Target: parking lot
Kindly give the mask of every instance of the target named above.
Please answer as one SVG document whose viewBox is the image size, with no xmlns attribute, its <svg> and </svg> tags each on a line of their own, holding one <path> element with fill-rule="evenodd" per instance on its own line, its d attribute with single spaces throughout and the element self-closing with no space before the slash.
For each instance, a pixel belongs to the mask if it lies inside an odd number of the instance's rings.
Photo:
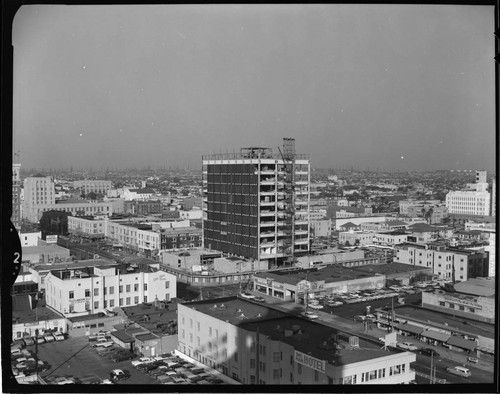
<svg viewBox="0 0 500 394">
<path fill-rule="evenodd" d="M 75 338 L 70 338 L 63 342 L 56 342 L 46 343 L 39 346 L 39 358 L 49 363 L 53 368 L 40 374 L 44 380 L 49 380 L 60 376 L 78 378 L 82 378 L 86 376 L 93 375 L 97 377 L 101 381 L 109 378 L 110 372 L 114 369 L 128 369 L 131 375 L 129 379 L 122 382 L 128 384 L 153 384 L 157 383 L 153 378 L 132 368 L 130 361 L 125 361 L 114 363 L 110 360 L 104 357 L 99 356 L 97 352 L 90 344 L 87 337 L 79 337 Z"/>
</svg>

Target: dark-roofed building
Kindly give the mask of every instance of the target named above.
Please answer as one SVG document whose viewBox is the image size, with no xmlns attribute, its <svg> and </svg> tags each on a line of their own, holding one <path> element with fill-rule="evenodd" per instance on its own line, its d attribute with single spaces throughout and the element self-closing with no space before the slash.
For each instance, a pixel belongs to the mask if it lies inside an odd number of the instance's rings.
<svg viewBox="0 0 500 394">
<path fill-rule="evenodd" d="M 179 305 L 179 343 L 178 350 L 186 356 L 217 370 L 229 377 L 244 384 L 392 384 L 409 383 L 416 375 L 409 365 L 416 360 L 415 354 L 398 350 L 385 350 L 378 344 L 299 317 L 288 315 L 263 305 L 233 297 L 229 297 L 216 300 L 193 302 Z"/>
<path fill-rule="evenodd" d="M 470 319 L 492 323 L 495 321 L 495 307 L 496 301 L 494 284 L 495 280 L 492 278 L 476 278 L 463 282 L 454 284 L 454 292 L 449 292 L 441 290 L 432 293 L 428 292 L 422 293 L 422 306 L 434 310 L 453 315 L 466 317 Z"/>
<path fill-rule="evenodd" d="M 359 225 L 357 225 L 351 222 L 348 222 L 340 226 L 340 231 L 352 231 L 359 230 Z"/>
<path fill-rule="evenodd" d="M 446 343 L 453 337 L 459 338 L 474 342 L 476 350 L 492 353 L 494 353 L 495 343 L 495 324 L 470 319 L 462 316 L 445 313 L 425 307 L 420 307 L 411 305 L 395 306 L 393 314 L 390 310 L 380 308 L 375 310 L 378 327 L 382 329 L 390 329 L 392 325 L 401 335 L 410 335 L 416 337 L 425 343 L 440 344 Z M 454 339 L 450 345 L 465 350 L 464 346 L 456 346 L 461 342 Z M 471 344 L 469 348 L 474 348 Z"/>
<path fill-rule="evenodd" d="M 336 266 L 328 266 L 320 270 L 316 268 L 284 271 L 266 272 L 258 273 L 253 277 L 254 285 L 254 289 L 267 295 L 290 301 L 300 302 L 304 297 L 305 291 L 319 295 L 324 295 L 336 292 L 344 292 L 367 289 L 381 288 L 385 286 L 386 279 L 385 275 L 374 272 L 373 273 L 366 270 L 367 265 L 364 270 L 357 270 L 358 267 L 348 268 Z"/>
<path fill-rule="evenodd" d="M 67 320 L 68 332 L 70 336 L 75 337 L 93 335 L 102 330 L 113 330 L 113 327 L 118 324 L 123 322 L 123 318 L 117 314 L 106 311 L 106 313 L 100 312 L 88 315 L 69 317 Z"/>
</svg>

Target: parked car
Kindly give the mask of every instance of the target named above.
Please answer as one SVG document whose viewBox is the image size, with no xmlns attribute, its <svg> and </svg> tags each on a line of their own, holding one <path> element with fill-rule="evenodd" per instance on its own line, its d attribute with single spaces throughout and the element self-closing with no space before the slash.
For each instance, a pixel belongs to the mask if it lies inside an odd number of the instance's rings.
<svg viewBox="0 0 500 394">
<path fill-rule="evenodd" d="M 263 302 L 261 303 L 265 302 L 265 299 L 263 297 L 259 296 L 255 296 L 253 299 L 253 300 L 259 302 Z"/>
<path fill-rule="evenodd" d="M 312 320 L 319 319 L 319 316 L 313 312 L 308 311 L 304 313 L 304 316 L 307 318 Z"/>
<path fill-rule="evenodd" d="M 55 332 L 57 333 L 54 333 L 54 337 L 56 341 L 61 341 L 65 340 L 65 338 L 63 334 L 59 332 Z"/>
<path fill-rule="evenodd" d="M 43 335 L 44 340 L 47 342 L 51 342 L 55 341 L 55 339 L 51 332 L 45 332 Z"/>
<path fill-rule="evenodd" d="M 247 292 L 240 294 L 240 297 L 247 299 L 255 299 L 255 296 Z"/>
<path fill-rule="evenodd" d="M 474 357 L 468 357 L 467 360 L 468 362 L 476 364 L 479 362 L 479 359 Z"/>
<path fill-rule="evenodd" d="M 454 366 L 456 367 L 450 367 L 446 368 L 446 371 L 449 373 L 467 378 L 471 376 L 472 375 L 469 369 L 464 367 L 458 366 Z"/>
<path fill-rule="evenodd" d="M 106 341 L 104 342 L 98 342 L 93 345 L 93 347 L 97 348 L 102 347 L 104 348 L 113 346 L 114 344 L 114 342 L 112 341 Z"/>
<path fill-rule="evenodd" d="M 127 379 L 130 377 L 130 372 L 129 372 L 126 370 L 118 369 L 114 369 L 116 370 L 111 371 L 110 376 L 110 380 L 113 381 L 117 381 Z"/>
<path fill-rule="evenodd" d="M 153 358 L 147 357 L 142 357 L 137 360 L 133 361 L 132 360 L 132 365 L 135 367 L 141 364 L 145 364 L 154 362 L 155 361 Z"/>
<path fill-rule="evenodd" d="M 356 315 L 358 316 L 354 316 L 354 321 L 363 322 L 366 320 L 366 316 L 362 315 Z"/>
<path fill-rule="evenodd" d="M 45 343 L 45 340 L 43 336 L 41 335 L 39 335 L 36 339 L 38 344 L 42 344 Z"/>
<path fill-rule="evenodd" d="M 34 342 L 34 338 L 30 337 L 24 337 L 23 339 L 27 347 L 28 346 L 34 345 L 35 341 Z"/>
<path fill-rule="evenodd" d="M 431 348 L 420 348 L 418 352 L 423 355 L 430 356 L 428 357 L 432 356 L 434 358 L 439 358 L 440 356 L 440 354 L 435 350 Z"/>
<path fill-rule="evenodd" d="M 411 351 L 415 351 L 418 350 L 418 347 L 408 342 L 401 342 L 397 344 L 397 348 L 398 346 L 399 348 Z"/>
<path fill-rule="evenodd" d="M 324 308 L 322 305 L 318 304 L 310 304 L 309 306 L 310 308 L 320 310 Z"/>
</svg>

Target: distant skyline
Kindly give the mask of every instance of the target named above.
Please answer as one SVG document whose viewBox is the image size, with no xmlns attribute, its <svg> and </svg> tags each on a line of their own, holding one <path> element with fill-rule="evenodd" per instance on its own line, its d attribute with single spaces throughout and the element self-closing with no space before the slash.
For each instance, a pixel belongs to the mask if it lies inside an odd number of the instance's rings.
<svg viewBox="0 0 500 394">
<path fill-rule="evenodd" d="M 215 152 L 238 151 L 240 147 L 263 146 L 277 150 L 285 136 L 296 138 L 296 152 L 310 154 L 313 168 L 368 168 L 374 170 L 495 169 L 495 115 L 494 6 L 449 5 L 145 5 L 102 6 L 22 5 L 14 21 L 13 148 L 24 168 L 85 168 L 178 167 L 201 168 L 201 157 Z"/>
</svg>

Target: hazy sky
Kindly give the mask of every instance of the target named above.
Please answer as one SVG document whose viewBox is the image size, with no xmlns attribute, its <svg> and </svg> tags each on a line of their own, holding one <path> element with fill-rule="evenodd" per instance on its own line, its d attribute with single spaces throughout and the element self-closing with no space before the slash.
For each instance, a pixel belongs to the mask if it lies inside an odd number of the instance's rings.
<svg viewBox="0 0 500 394">
<path fill-rule="evenodd" d="M 19 150 L 24 168 L 167 166 L 201 167 L 201 155 L 252 146 L 278 147 L 284 137 L 295 137 L 297 153 L 309 153 L 314 167 L 350 167 L 390 169 L 495 169 L 494 46 L 494 6 L 380 5 L 330 5 L 203 5 L 98 6 L 24 5 L 16 16 L 13 29 L 14 59 L 14 151 Z"/>
</svg>

